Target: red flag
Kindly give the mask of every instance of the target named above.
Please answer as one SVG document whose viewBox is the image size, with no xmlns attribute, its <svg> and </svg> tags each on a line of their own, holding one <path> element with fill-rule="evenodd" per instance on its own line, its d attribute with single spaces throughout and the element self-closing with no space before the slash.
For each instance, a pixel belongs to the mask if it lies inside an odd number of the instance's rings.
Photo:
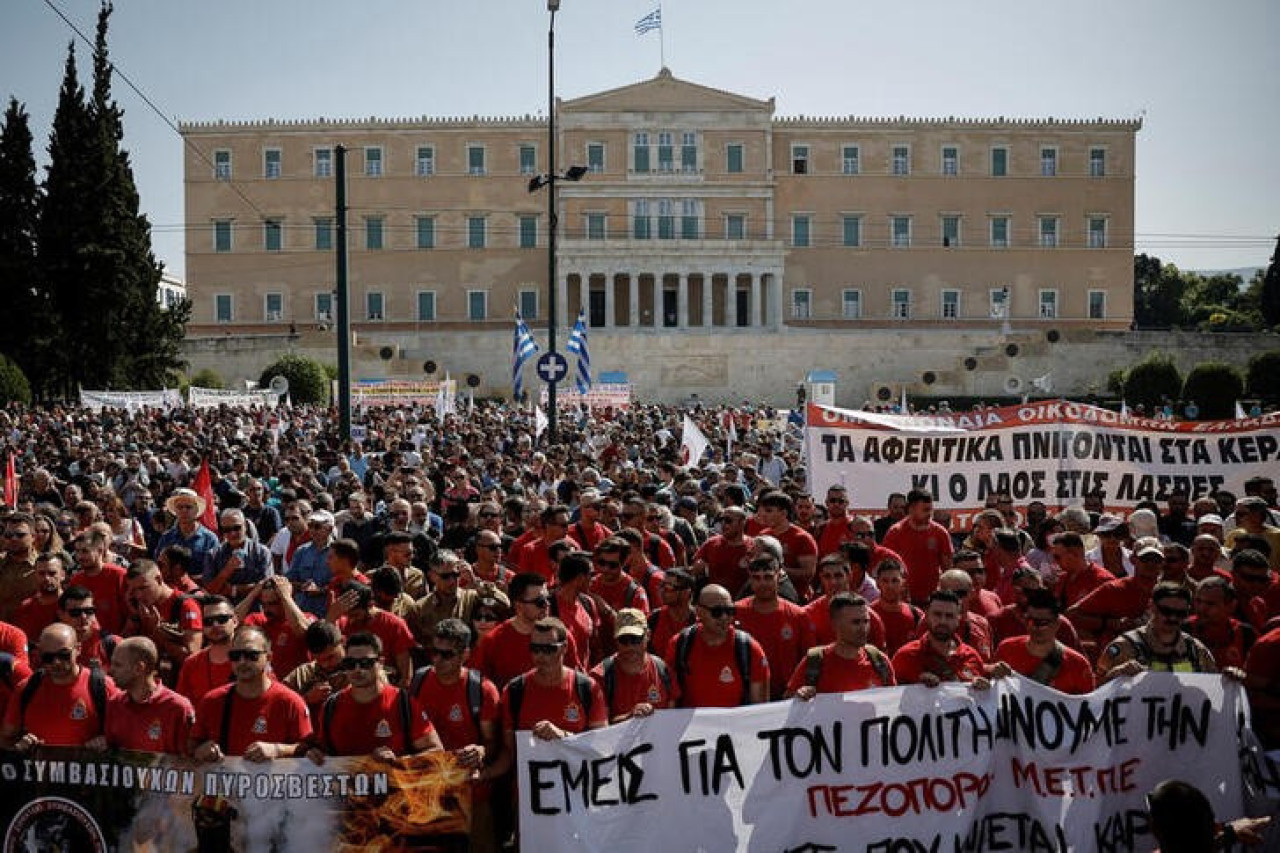
<svg viewBox="0 0 1280 853">
<path fill-rule="evenodd" d="M 4 487 L 4 498 L 7 505 L 15 508 L 18 500 L 18 482 L 13 452 L 11 451 L 7 454 L 7 458 Z"/>
<path fill-rule="evenodd" d="M 200 520 L 203 525 L 216 533 L 218 529 L 217 513 L 208 462 L 206 456 L 202 461 L 192 485 L 193 489 L 204 502 L 205 508 Z"/>
</svg>

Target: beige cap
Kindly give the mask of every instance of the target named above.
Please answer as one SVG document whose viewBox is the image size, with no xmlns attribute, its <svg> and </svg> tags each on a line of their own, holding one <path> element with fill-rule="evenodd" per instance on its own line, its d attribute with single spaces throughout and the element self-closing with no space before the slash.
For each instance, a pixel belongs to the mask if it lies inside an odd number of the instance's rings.
<svg viewBox="0 0 1280 853">
<path fill-rule="evenodd" d="M 616 612 L 615 637 L 620 637 L 625 635 L 638 636 L 643 636 L 647 633 L 648 627 L 646 618 L 643 612 L 634 608 L 623 608 Z"/>
</svg>

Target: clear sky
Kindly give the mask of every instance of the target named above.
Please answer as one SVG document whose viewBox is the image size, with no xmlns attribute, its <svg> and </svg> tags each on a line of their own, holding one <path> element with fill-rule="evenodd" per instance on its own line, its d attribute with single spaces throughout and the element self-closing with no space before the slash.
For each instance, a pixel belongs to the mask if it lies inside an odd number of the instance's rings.
<svg viewBox="0 0 1280 853">
<path fill-rule="evenodd" d="M 1094 0 L 920 0 L 873 4 L 861 0 L 667 0 L 662 7 L 666 64 L 677 77 L 759 98 L 776 97 L 777 115 L 1144 118 L 1137 149 L 1136 248 L 1191 270 L 1266 266 L 1280 228 L 1280 76 L 1280 3 L 1275 0 Z M 544 0 L 217 0 L 117 0 L 109 39 L 112 61 L 172 120 L 540 114 L 547 104 L 546 5 Z M 661 66 L 659 33 L 635 36 L 634 22 L 657 6 L 656 0 L 563 0 L 556 27 L 557 94 L 570 98 L 652 77 Z M 13 95 L 28 106 L 41 165 L 71 31 L 44 0 L 0 0 L 0 95 Z M 155 251 L 173 274 L 183 275 L 182 140 L 121 80 L 113 90 L 125 112 L 125 145 L 131 154 L 145 211 L 153 222 Z M 98 0 L 50 0 L 92 39 Z M 89 49 L 77 46 L 83 80 L 88 83 Z"/>
</svg>

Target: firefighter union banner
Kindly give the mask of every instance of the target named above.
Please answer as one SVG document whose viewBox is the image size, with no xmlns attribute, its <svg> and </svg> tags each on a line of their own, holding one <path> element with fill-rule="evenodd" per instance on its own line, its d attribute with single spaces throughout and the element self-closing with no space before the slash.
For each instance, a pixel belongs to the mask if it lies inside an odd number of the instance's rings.
<svg viewBox="0 0 1280 853">
<path fill-rule="evenodd" d="M 1247 477 L 1280 467 L 1280 413 L 1233 421 L 1175 422 L 1132 417 L 1096 407 L 1064 401 L 1041 402 L 940 416 L 901 416 L 809 405 L 805 440 L 814 495 L 822 496 L 830 485 L 845 484 L 853 510 L 882 512 L 888 494 L 919 488 L 930 489 L 939 508 L 952 510 L 955 522 L 965 520 L 954 511 L 981 510 L 988 495 L 1008 492 L 1019 505 L 1040 500 L 1052 509 L 1081 503 L 1085 494 L 1100 490 L 1108 507 L 1132 507 L 1144 499 L 1163 503 L 1175 490 L 1187 493 L 1193 500 L 1222 487 L 1241 495 Z"/>
<path fill-rule="evenodd" d="M 0 817 L 5 851 L 258 851 L 313 853 L 332 850 L 464 849 L 469 830 L 471 806 L 468 772 L 445 753 L 416 756 L 395 767 L 365 758 L 328 758 L 322 767 L 304 759 L 284 759 L 260 765 L 232 758 L 215 765 L 199 765 L 187 760 L 136 752 L 100 753 L 82 749 L 42 748 L 29 755 L 0 752 Z"/>
<path fill-rule="evenodd" d="M 1245 814 L 1246 791 L 1259 790 L 1277 772 L 1253 746 L 1242 689 L 1216 675 L 1151 674 L 1112 683 L 1088 696 L 1067 696 L 1022 678 L 1004 678 L 983 692 L 960 684 L 882 689 L 734 709 L 675 710 L 555 742 L 536 741 L 527 731 L 519 734 L 518 782 L 523 849 L 558 853 L 680 851 L 805 851 L 1145 851 L 1153 849 L 1144 795 L 1165 778 L 1182 778 L 1202 788 L 1220 817 Z"/>
</svg>

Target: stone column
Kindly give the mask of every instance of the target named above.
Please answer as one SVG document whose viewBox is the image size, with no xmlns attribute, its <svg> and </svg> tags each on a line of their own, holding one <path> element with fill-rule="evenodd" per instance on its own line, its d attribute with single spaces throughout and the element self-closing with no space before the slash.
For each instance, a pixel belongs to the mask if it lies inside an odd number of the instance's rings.
<svg viewBox="0 0 1280 853">
<path fill-rule="evenodd" d="M 583 272 L 580 276 L 579 290 L 580 302 L 580 307 L 584 310 L 589 309 L 590 303 L 590 284 L 591 274 L 588 272 Z M 587 318 L 588 327 L 590 324 L 589 311 L 587 311 Z M 571 322 L 576 322 L 576 314 L 575 316 Z"/>
<path fill-rule="evenodd" d="M 770 315 L 770 327 L 775 330 L 779 330 L 783 324 L 784 308 L 783 277 L 781 269 L 769 273 Z"/>
<path fill-rule="evenodd" d="M 750 275 L 750 325 L 755 328 L 760 328 L 762 325 L 761 275 L 753 271 Z"/>
<path fill-rule="evenodd" d="M 605 272 L 605 289 L 604 294 L 605 316 L 604 328 L 613 328 L 615 315 L 615 293 L 614 293 L 616 273 L 613 269 Z"/>
<path fill-rule="evenodd" d="M 713 273 L 702 273 L 702 303 L 703 307 L 702 322 L 704 328 L 713 326 Z"/>
<path fill-rule="evenodd" d="M 678 317 L 677 324 L 678 328 L 685 329 L 689 327 L 689 274 L 685 271 L 678 272 L 678 292 L 677 307 Z"/>
<path fill-rule="evenodd" d="M 566 323 L 567 310 L 568 306 L 568 279 L 567 274 L 558 277 L 557 284 L 557 312 L 556 321 L 557 327 L 563 329 Z"/>
<path fill-rule="evenodd" d="M 663 296 L 664 274 L 659 272 L 653 274 L 653 324 L 655 329 L 662 328 L 664 324 L 663 301 Z"/>
<path fill-rule="evenodd" d="M 639 274 L 633 271 L 628 274 L 629 290 L 629 326 L 634 329 L 640 326 L 640 307 Z"/>
<path fill-rule="evenodd" d="M 726 275 L 726 288 L 725 321 L 727 328 L 735 329 L 738 325 L 737 277 L 735 271 L 729 271 Z"/>
</svg>

